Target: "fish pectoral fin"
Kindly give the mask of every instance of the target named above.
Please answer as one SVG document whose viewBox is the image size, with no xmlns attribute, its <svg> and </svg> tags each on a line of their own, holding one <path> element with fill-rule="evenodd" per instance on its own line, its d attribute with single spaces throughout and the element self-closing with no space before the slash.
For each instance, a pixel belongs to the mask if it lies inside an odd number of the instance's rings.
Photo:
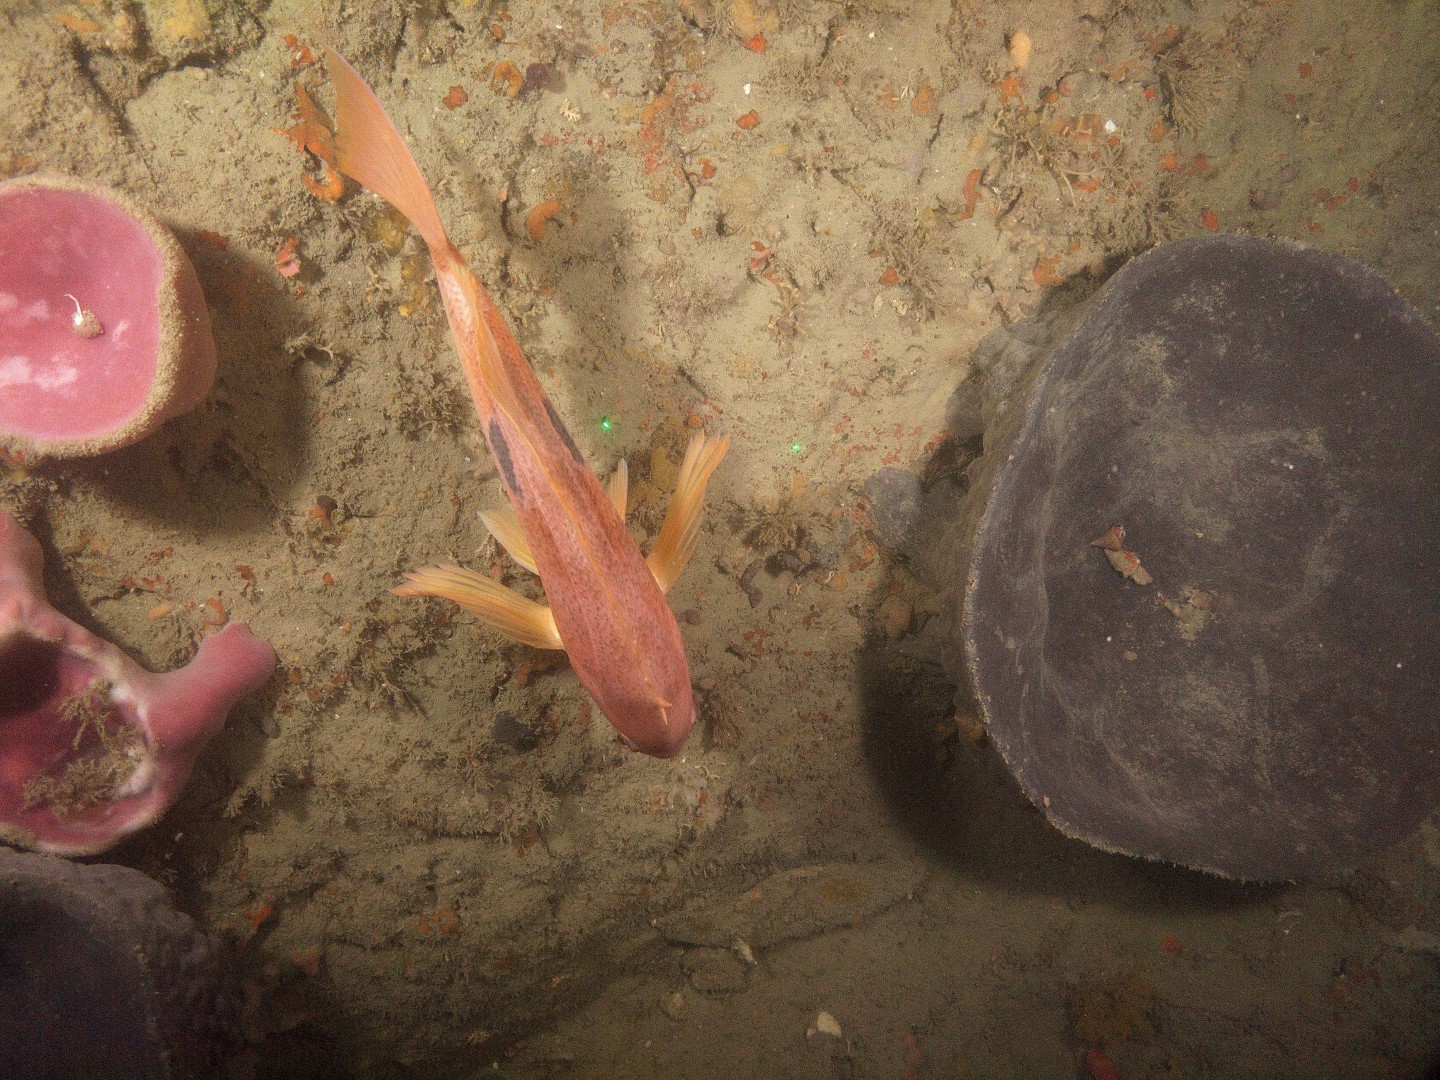
<svg viewBox="0 0 1440 1080">
<path fill-rule="evenodd" d="M 453 601 L 488 625 L 516 641 L 541 649 L 564 649 L 550 607 L 521 595 L 492 579 L 455 565 L 445 565 L 408 572 L 406 583 L 391 590 L 394 594 L 404 596 L 436 596 Z"/>
<path fill-rule="evenodd" d="M 710 476 L 723 458 L 728 448 L 728 434 L 709 439 L 702 431 L 692 438 L 679 471 L 675 491 L 654 548 L 646 560 L 662 592 L 668 592 L 678 578 L 692 556 L 698 541 L 705 491 Z"/>
<path fill-rule="evenodd" d="M 532 573 L 538 573 L 533 554 L 513 508 L 508 504 L 493 511 L 487 512 L 480 512 L 479 516 L 483 524 L 495 539 L 517 563 Z"/>
<path fill-rule="evenodd" d="M 613 506 L 622 520 L 626 517 L 628 494 L 628 465 L 623 457 L 618 463 L 607 485 L 607 493 Z"/>
</svg>

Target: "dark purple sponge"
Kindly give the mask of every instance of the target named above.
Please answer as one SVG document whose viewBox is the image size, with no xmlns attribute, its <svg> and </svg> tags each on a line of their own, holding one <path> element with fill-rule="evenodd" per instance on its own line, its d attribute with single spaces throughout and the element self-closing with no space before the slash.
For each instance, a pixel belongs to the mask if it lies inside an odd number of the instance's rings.
<svg viewBox="0 0 1440 1080">
<path fill-rule="evenodd" d="M 181 1080 L 205 1076 L 236 1030 L 234 1005 L 218 965 L 216 943 L 173 907 L 163 887 L 139 872 L 115 865 L 79 865 L 60 858 L 0 849 L 0 1076 L 12 1080 L 93 1080 L 112 1077 L 140 1080 Z"/>
<path fill-rule="evenodd" d="M 1410 833 L 1440 800 L 1440 648 L 1440 341 L 1380 276 L 1343 256 L 1249 236 L 1179 240 L 1138 257 L 1113 276 L 1045 363 L 1029 392 L 982 518 L 965 589 L 964 649 L 990 735 L 1028 796 L 1064 832 L 1100 847 L 1247 879 L 1286 879 L 1344 871 Z M 1093 542 L 1117 525 L 1153 583 L 1123 577 Z"/>
</svg>

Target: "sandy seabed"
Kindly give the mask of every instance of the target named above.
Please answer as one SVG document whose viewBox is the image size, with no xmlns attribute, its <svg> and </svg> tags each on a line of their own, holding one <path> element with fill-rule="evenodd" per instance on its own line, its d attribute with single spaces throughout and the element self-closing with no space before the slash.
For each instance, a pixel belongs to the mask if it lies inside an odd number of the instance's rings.
<svg viewBox="0 0 1440 1080">
<path fill-rule="evenodd" d="M 864 485 L 887 466 L 960 490 L 977 446 L 951 438 L 945 403 L 974 374 L 983 338 L 1086 297 L 1124 259 L 1166 239 L 1221 230 L 1279 236 L 1352 255 L 1383 273 L 1433 323 L 1439 306 L 1440 8 L 1419 0 L 961 0 L 921 3 L 731 0 L 355 3 L 72 0 L 0 11 L 0 175 L 57 169 L 118 186 L 174 224 L 209 296 L 221 358 L 218 386 L 203 406 L 143 444 L 94 461 L 8 469 L 0 499 L 42 538 L 56 603 L 157 669 L 177 665 L 224 618 L 244 619 L 281 654 L 269 690 L 241 705 L 166 821 L 111 855 L 169 884 L 184 909 L 228 940 L 245 989 L 244 1046 L 225 1070 L 237 1077 L 1105 1077 L 1422 1077 L 1440 1054 L 1440 829 L 1432 826 L 1341 882 L 1251 887 L 1098 852 L 1059 836 L 1017 790 L 949 681 L 957 568 L 917 567 L 889 550 Z M 373 83 L 433 185 L 445 224 L 492 293 L 586 456 L 602 473 L 628 459 L 636 538 L 653 540 L 687 437 L 696 426 L 730 434 L 697 556 L 674 592 L 703 720 L 678 758 L 662 762 L 625 751 L 563 663 L 501 639 L 446 603 L 390 596 L 405 569 L 453 559 L 528 589 L 476 517 L 504 497 L 468 400 L 419 239 L 353 184 L 341 194 L 290 138 L 298 82 L 330 108 L 319 45 L 333 44 Z"/>
</svg>

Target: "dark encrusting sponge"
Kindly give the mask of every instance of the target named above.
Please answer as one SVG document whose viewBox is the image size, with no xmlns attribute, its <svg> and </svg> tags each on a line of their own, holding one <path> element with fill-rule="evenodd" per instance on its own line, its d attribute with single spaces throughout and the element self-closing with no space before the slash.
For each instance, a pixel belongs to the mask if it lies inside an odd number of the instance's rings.
<svg viewBox="0 0 1440 1080">
<path fill-rule="evenodd" d="M 1187 238 L 1130 261 L 1104 286 L 1070 336 L 1057 346 L 1031 388 L 1010 455 L 998 469 L 976 540 L 964 595 L 964 649 L 991 736 L 1027 794 L 1058 828 L 1095 846 L 1246 879 L 1280 880 L 1347 870 L 1411 832 L 1440 800 L 1440 378 L 1440 341 L 1380 276 L 1346 257 L 1256 237 Z M 1117 525 L 1153 583 L 1123 577 L 1092 542 Z"/>
<path fill-rule="evenodd" d="M 10 1080 L 193 1080 L 210 1075 L 218 1059 L 238 1038 L 236 1002 L 218 961 L 218 943 L 173 907 L 164 888 L 136 870 L 114 865 L 82 865 L 52 856 L 15 852 L 0 846 L 0 1076 Z"/>
</svg>

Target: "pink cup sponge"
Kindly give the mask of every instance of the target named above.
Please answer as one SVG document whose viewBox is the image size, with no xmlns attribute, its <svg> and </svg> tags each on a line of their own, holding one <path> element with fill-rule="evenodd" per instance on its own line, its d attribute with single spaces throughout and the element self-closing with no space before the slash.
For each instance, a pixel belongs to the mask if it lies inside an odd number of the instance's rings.
<svg viewBox="0 0 1440 1080">
<path fill-rule="evenodd" d="M 114 645 L 95 636 L 53 608 L 43 594 L 41 546 L 7 513 L 0 511 L 0 841 L 53 854 L 80 855 L 101 852 L 159 818 L 178 796 L 205 744 L 221 729 L 238 698 L 265 685 L 277 664 L 273 649 L 235 622 L 205 638 L 191 664 L 167 674 L 150 673 Z"/>
<path fill-rule="evenodd" d="M 90 456 L 137 442 L 165 421 L 195 407 L 214 384 L 216 352 L 204 298 L 195 270 L 172 233 L 151 214 L 112 189 L 59 175 L 39 174 L 0 183 L 0 444 L 24 458 Z"/>
</svg>

